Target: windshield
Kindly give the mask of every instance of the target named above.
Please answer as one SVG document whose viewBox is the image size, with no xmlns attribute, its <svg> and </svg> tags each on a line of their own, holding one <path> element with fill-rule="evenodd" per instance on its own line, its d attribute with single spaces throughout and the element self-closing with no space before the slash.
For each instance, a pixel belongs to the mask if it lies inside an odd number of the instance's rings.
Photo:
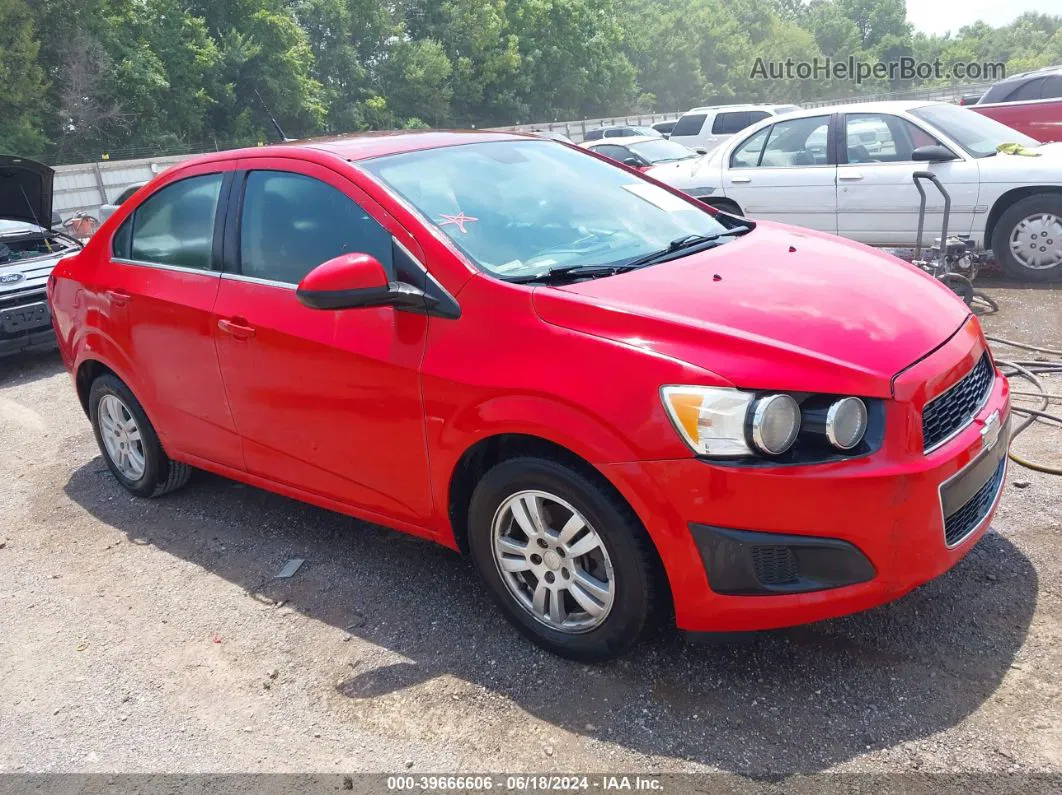
<svg viewBox="0 0 1062 795">
<path fill-rule="evenodd" d="M 628 145 L 628 149 L 651 163 L 663 163 L 693 158 L 699 156 L 696 152 L 678 143 L 663 138 L 655 140 Z"/>
<path fill-rule="evenodd" d="M 910 110 L 911 115 L 930 123 L 957 143 L 970 155 L 977 158 L 987 157 L 995 154 L 999 145 L 1009 143 L 1017 143 L 1029 147 L 1039 146 L 1040 142 L 1001 123 L 968 109 L 950 105 L 933 105 Z"/>
<path fill-rule="evenodd" d="M 380 157 L 359 164 L 400 194 L 455 243 L 458 248 L 483 270 L 501 278 L 527 277 L 559 267 L 623 264 L 668 247 L 672 241 L 687 236 L 727 233 L 729 229 L 714 219 L 711 212 L 602 160 L 570 148 L 542 141 L 499 141 L 433 149 Z"/>
</svg>

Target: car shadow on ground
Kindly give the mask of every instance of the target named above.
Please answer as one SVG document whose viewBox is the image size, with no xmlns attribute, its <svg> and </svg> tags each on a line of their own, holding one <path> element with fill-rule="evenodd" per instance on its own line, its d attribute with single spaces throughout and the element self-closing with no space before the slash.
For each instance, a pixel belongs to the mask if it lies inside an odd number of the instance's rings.
<svg viewBox="0 0 1062 795">
<path fill-rule="evenodd" d="M 873 749 L 887 748 L 950 728 L 974 712 L 1000 685 L 1027 633 L 1037 598 L 1037 574 L 1027 558 L 1001 534 L 989 533 L 955 569 L 891 605 L 858 615 L 803 627 L 694 644 L 666 631 L 614 663 L 592 667 L 556 658 L 529 644 L 503 621 L 466 563 L 441 547 L 200 472 L 183 491 L 155 501 L 112 499 L 122 492 L 99 457 L 73 473 L 65 489 L 68 496 L 105 523 L 236 584 L 256 598 L 279 600 L 312 619 L 327 623 L 401 655 L 406 661 L 358 673 L 336 688 L 350 699 L 370 699 L 447 674 L 487 688 L 541 719 L 574 732 L 644 753 L 687 759 L 755 777 L 817 772 Z M 306 563 L 290 581 L 272 577 L 290 557 L 305 557 Z"/>
<path fill-rule="evenodd" d="M 63 364 L 56 347 L 51 347 L 0 357 L 0 388 L 6 388 L 28 383 L 55 375 L 64 371 Z"/>
</svg>

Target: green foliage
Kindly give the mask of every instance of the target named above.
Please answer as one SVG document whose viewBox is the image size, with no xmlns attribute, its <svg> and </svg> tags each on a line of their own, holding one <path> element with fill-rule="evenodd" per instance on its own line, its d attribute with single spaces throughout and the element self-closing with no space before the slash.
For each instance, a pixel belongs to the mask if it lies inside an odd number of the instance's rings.
<svg viewBox="0 0 1062 795">
<path fill-rule="evenodd" d="M 1029 12 L 1002 29 L 976 23 L 941 37 L 911 32 L 904 0 L 283 0 L 0 0 L 0 149 L 65 161 L 142 154 L 192 147 L 250 144 L 275 138 L 274 117 L 289 136 L 388 128 L 487 126 L 689 108 L 701 104 L 734 101 L 800 102 L 908 87 L 911 81 L 872 79 L 861 84 L 833 79 L 762 80 L 751 75 L 758 58 L 770 62 L 856 59 L 869 62 L 894 60 L 909 54 L 920 60 L 1003 62 L 1011 72 L 1062 62 L 1062 17 Z"/>
</svg>

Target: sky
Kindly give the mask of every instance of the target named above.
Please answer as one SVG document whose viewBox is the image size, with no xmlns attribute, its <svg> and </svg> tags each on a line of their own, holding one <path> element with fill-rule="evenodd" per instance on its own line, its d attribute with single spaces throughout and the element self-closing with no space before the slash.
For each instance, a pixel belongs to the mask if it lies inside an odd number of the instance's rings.
<svg viewBox="0 0 1062 795">
<path fill-rule="evenodd" d="M 942 34 L 950 30 L 954 33 L 962 26 L 981 20 L 995 27 L 1008 24 L 1024 11 L 1038 11 L 1043 13 L 1062 14 L 1062 0 L 907 0 L 907 20 L 918 30 L 933 34 Z"/>
</svg>

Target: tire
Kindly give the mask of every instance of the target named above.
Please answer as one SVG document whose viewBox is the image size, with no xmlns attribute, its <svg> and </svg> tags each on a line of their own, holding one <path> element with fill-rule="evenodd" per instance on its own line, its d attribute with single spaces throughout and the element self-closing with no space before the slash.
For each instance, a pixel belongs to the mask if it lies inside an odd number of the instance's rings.
<svg viewBox="0 0 1062 795">
<path fill-rule="evenodd" d="M 662 578 L 648 535 L 629 506 L 613 493 L 558 461 L 533 456 L 506 460 L 488 471 L 474 488 L 469 510 L 469 543 L 473 562 L 509 621 L 528 638 L 544 648 L 563 657 L 586 662 L 609 660 L 630 649 L 656 621 L 659 607 L 665 600 L 660 593 Z M 512 506 L 526 505 L 536 494 L 550 538 L 525 534 Z M 526 551 L 512 555 L 496 552 L 500 535 L 511 541 L 522 534 Z M 552 590 L 541 605 L 542 618 L 535 618 L 535 596 L 543 586 Z M 600 594 L 599 586 L 608 582 L 611 598 L 588 598 L 595 615 L 585 608 L 589 593 Z M 586 524 L 563 545 L 564 529 L 577 526 L 575 511 Z M 504 573 L 499 557 L 508 564 L 536 566 L 534 570 Z M 550 618 L 556 600 L 566 615 L 563 628 Z M 600 543 L 584 554 L 575 554 L 589 546 L 592 533 Z M 587 591 L 582 586 L 588 581 L 596 585 Z M 495 528 L 509 528 L 509 536 Z M 531 563 L 539 551 L 539 564 Z M 529 511 L 521 515 L 530 522 Z"/>
<path fill-rule="evenodd" d="M 737 204 L 727 199 L 716 199 L 706 198 L 701 200 L 712 207 L 724 213 L 739 217 L 744 217 Z"/>
<path fill-rule="evenodd" d="M 992 249 L 999 263 L 1010 276 L 1026 281 L 1045 282 L 1062 278 L 1062 194 L 1042 193 L 1021 199 L 1006 209 L 997 221 L 993 234 Z M 1026 243 L 1029 247 L 1038 246 L 1047 250 L 1039 252 L 1041 260 L 1037 268 L 1019 258 L 1012 249 L 1012 239 L 1016 235 L 1021 242 L 1020 252 Z M 1055 253 L 1054 264 L 1044 264 L 1043 259 L 1051 255 L 1052 249 Z"/>
<path fill-rule="evenodd" d="M 91 385 L 89 396 L 89 414 L 96 439 L 102 455 L 109 469 L 121 485 L 134 495 L 142 497 L 157 497 L 186 485 L 192 469 L 185 464 L 171 460 L 162 448 L 154 429 L 137 399 L 123 382 L 111 374 L 105 374 L 98 377 Z M 127 428 L 131 419 L 135 433 L 115 431 L 115 413 L 123 420 L 122 429 Z M 116 444 L 133 452 L 124 457 L 114 450 Z M 111 438 L 109 442 L 104 440 L 108 431 Z"/>
</svg>

